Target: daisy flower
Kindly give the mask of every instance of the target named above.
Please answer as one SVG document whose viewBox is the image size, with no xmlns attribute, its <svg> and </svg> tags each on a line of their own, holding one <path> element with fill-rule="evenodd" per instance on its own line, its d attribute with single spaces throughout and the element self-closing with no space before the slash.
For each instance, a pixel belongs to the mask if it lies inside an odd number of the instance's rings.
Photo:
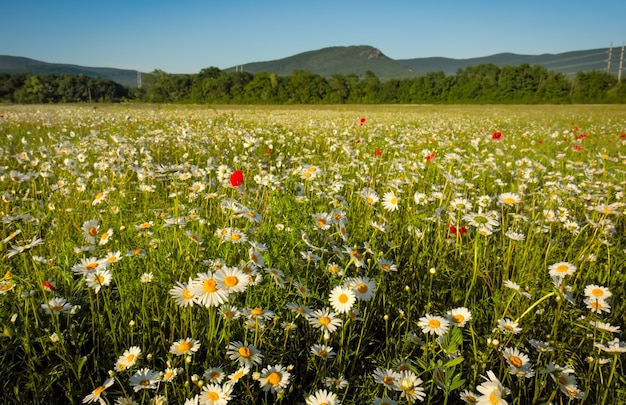
<svg viewBox="0 0 626 405">
<path fill-rule="evenodd" d="M 170 294 L 176 303 L 180 307 L 189 307 L 194 305 L 195 299 L 194 301 L 195 295 L 191 291 L 190 287 L 191 279 L 187 283 L 183 282 L 176 282 L 176 285 L 169 290 Z"/>
<path fill-rule="evenodd" d="M 584 294 L 587 297 L 591 299 L 607 299 L 612 295 L 608 288 L 601 286 L 590 284 L 585 287 Z"/>
<path fill-rule="evenodd" d="M 409 403 L 415 402 L 416 400 L 423 401 L 426 396 L 425 390 L 420 386 L 422 384 L 422 380 L 416 376 L 413 372 L 409 370 L 404 371 L 400 372 L 400 377 L 398 383 L 399 388 L 402 390 L 400 395 L 402 398 L 406 398 Z"/>
<path fill-rule="evenodd" d="M 85 222 L 81 226 L 83 236 L 88 243 L 93 244 L 95 243 L 95 238 L 98 234 L 99 230 L 99 225 L 98 221 L 94 220 L 89 220 Z"/>
<path fill-rule="evenodd" d="M 336 354 L 333 350 L 333 347 L 321 344 L 314 344 L 310 349 L 312 353 L 316 356 L 321 358 L 324 360 L 326 360 L 334 358 Z"/>
<path fill-rule="evenodd" d="M 208 271 L 209 272 L 198 274 L 198 277 L 190 282 L 190 291 L 195 296 L 198 303 L 207 307 L 213 306 L 216 307 L 222 304 L 228 300 L 228 292 L 225 288 L 220 288 L 217 283 L 212 272 Z"/>
<path fill-rule="evenodd" d="M 398 209 L 399 197 L 397 197 L 393 191 L 388 191 L 383 195 L 383 199 L 382 204 L 385 209 L 392 212 Z"/>
<path fill-rule="evenodd" d="M 225 376 L 224 372 L 221 368 L 217 367 L 210 367 L 204 371 L 203 376 L 208 381 L 213 383 L 220 384 Z"/>
<path fill-rule="evenodd" d="M 231 360 L 235 360 L 239 362 L 240 366 L 251 367 L 255 365 L 261 365 L 263 356 L 259 350 L 253 345 L 246 342 L 235 341 L 230 343 L 227 348 L 227 352 L 226 354 Z"/>
<path fill-rule="evenodd" d="M 435 316 L 428 314 L 424 315 L 426 316 L 420 318 L 418 322 L 418 326 L 422 328 L 422 333 L 435 334 L 441 336 L 448 332 L 449 326 L 449 321 L 444 318 L 439 316 Z"/>
<path fill-rule="evenodd" d="M 593 312 L 598 314 L 603 312 L 610 313 L 611 309 L 609 303 L 605 299 L 599 298 L 585 298 L 584 302 L 587 308 Z"/>
<path fill-rule="evenodd" d="M 366 188 L 362 190 L 361 190 L 360 194 L 363 198 L 368 204 L 373 205 L 377 203 L 380 199 L 378 193 L 374 190 L 370 188 Z"/>
<path fill-rule="evenodd" d="M 396 391 L 401 391 L 401 388 L 399 386 L 399 381 L 401 377 L 401 374 L 391 369 L 376 368 L 372 375 L 376 383 L 384 386 L 384 387 L 392 389 Z"/>
<path fill-rule="evenodd" d="M 139 370 L 131 377 L 130 376 L 129 383 L 135 392 L 146 389 L 157 389 L 159 381 L 159 372 L 154 371 L 148 368 L 143 368 Z"/>
<path fill-rule="evenodd" d="M 89 394 L 83 398 L 82 403 L 91 403 L 98 402 L 102 405 L 106 404 L 104 400 L 101 396 L 107 388 L 111 386 L 114 382 L 114 378 L 108 378 L 102 385 L 96 388 Z"/>
<path fill-rule="evenodd" d="M 528 356 L 524 353 L 520 351 L 516 348 L 510 348 L 508 347 L 503 350 L 502 354 L 504 358 L 510 366 L 514 367 L 517 369 L 521 369 L 529 364 L 530 360 Z"/>
<path fill-rule="evenodd" d="M 596 342 L 594 343 L 594 347 L 598 348 L 603 351 L 610 354 L 618 354 L 626 352 L 626 342 L 622 342 L 617 338 L 616 338 L 606 343 L 606 345 Z"/>
<path fill-rule="evenodd" d="M 459 327 L 464 327 L 467 322 L 472 319 L 471 312 L 465 307 L 459 307 L 448 311 L 446 315 L 448 320 L 453 324 Z"/>
<path fill-rule="evenodd" d="M 396 265 L 391 261 L 387 259 L 381 258 L 380 258 L 377 263 L 378 265 L 383 271 L 388 272 L 395 272 L 398 270 Z"/>
<path fill-rule="evenodd" d="M 217 284 L 218 288 L 223 289 L 229 294 L 243 292 L 249 283 L 250 279 L 246 273 L 235 267 L 229 267 L 225 266 L 214 273 L 213 277 Z"/>
<path fill-rule="evenodd" d="M 502 331 L 506 333 L 519 334 L 522 330 L 523 329 L 518 326 L 518 323 L 510 319 L 506 318 L 502 319 L 498 319 L 497 324 L 498 322 L 498 328 Z"/>
<path fill-rule="evenodd" d="M 346 313 L 350 311 L 356 300 L 356 296 L 352 289 L 348 287 L 344 286 L 337 286 L 332 289 L 329 298 L 330 304 L 336 313 Z"/>
<path fill-rule="evenodd" d="M 98 244 L 100 246 L 106 245 L 109 242 L 110 238 L 114 233 L 112 228 L 109 228 L 107 231 L 101 234 L 99 239 Z"/>
<path fill-rule="evenodd" d="M 87 273 L 85 277 L 86 282 L 87 286 L 93 289 L 95 293 L 99 293 L 101 287 L 110 285 L 112 278 L 112 274 L 109 270 L 105 269 L 99 269 L 94 272 Z"/>
<path fill-rule="evenodd" d="M 576 270 L 576 266 L 570 263 L 566 262 L 558 262 L 553 264 L 548 267 L 549 271 L 549 275 L 552 277 L 559 277 L 561 278 L 573 274 Z"/>
<path fill-rule="evenodd" d="M 486 381 L 480 384 L 477 389 L 482 395 L 478 399 L 477 404 L 502 405 L 506 405 L 507 401 L 502 398 L 509 394 L 509 389 L 503 386 L 501 382 L 498 380 L 493 371 L 489 370 L 487 377 L 483 377 Z"/>
<path fill-rule="evenodd" d="M 313 219 L 315 227 L 321 230 L 328 230 L 333 222 L 333 220 L 330 214 L 325 212 L 322 213 L 312 214 Z"/>
<path fill-rule="evenodd" d="M 177 356 L 182 356 L 195 353 L 199 349 L 201 345 L 199 341 L 191 338 L 188 338 L 179 340 L 171 345 L 169 352 Z"/>
<path fill-rule="evenodd" d="M 232 374 L 228 375 L 228 382 L 226 382 L 230 385 L 233 385 L 237 383 L 240 379 L 249 374 L 250 370 L 250 366 L 245 365 L 243 366 L 242 366 Z"/>
<path fill-rule="evenodd" d="M 164 382 L 172 382 L 178 374 L 180 371 L 181 373 L 183 369 L 175 368 L 169 368 L 169 367 L 164 370 L 161 380 Z"/>
<path fill-rule="evenodd" d="M 460 399 L 466 403 L 474 404 L 478 402 L 478 396 L 477 394 L 473 392 L 468 390 L 464 390 L 459 394 Z"/>
<path fill-rule="evenodd" d="M 518 204 L 521 200 L 521 198 L 518 194 L 510 192 L 506 192 L 501 194 L 500 194 L 498 198 L 498 203 L 502 205 L 511 206 Z"/>
<path fill-rule="evenodd" d="M 72 266 L 72 270 L 75 274 L 80 275 L 85 275 L 89 273 L 104 269 L 109 266 L 105 259 L 100 259 L 93 257 L 85 258 L 81 259 L 79 263 Z"/>
<path fill-rule="evenodd" d="M 259 384 L 263 391 L 270 391 L 273 393 L 279 393 L 283 391 L 288 385 L 291 374 L 286 368 L 281 365 L 275 365 L 271 366 L 267 366 L 261 371 L 259 379 Z"/>
<path fill-rule="evenodd" d="M 338 327 L 342 326 L 342 320 L 339 318 L 337 318 L 335 312 L 331 312 L 329 308 L 314 310 L 307 318 L 308 322 L 314 327 L 320 329 L 325 332 L 332 333 L 336 331 Z"/>
<path fill-rule="evenodd" d="M 337 395 L 334 393 L 325 389 L 321 389 L 310 395 L 306 399 L 306 405 L 339 405 L 342 403 L 337 399 Z"/>
<path fill-rule="evenodd" d="M 341 390 L 346 388 L 349 384 L 347 380 L 343 376 L 335 377 L 325 377 L 324 380 L 324 385 L 329 388 L 333 388 L 337 390 Z"/>
<path fill-rule="evenodd" d="M 124 351 L 124 352 L 118 359 L 116 363 L 115 370 L 119 372 L 119 371 L 123 371 L 134 366 L 141 356 L 141 349 L 137 346 L 133 346 L 128 349 Z"/>
<path fill-rule="evenodd" d="M 69 313 L 72 309 L 73 305 L 66 301 L 66 299 L 62 297 L 56 297 L 51 299 L 48 303 L 41 304 L 41 307 L 46 313 L 51 314 Z"/>
<path fill-rule="evenodd" d="M 232 386 L 226 384 L 223 386 L 213 383 L 209 383 L 203 387 L 199 395 L 199 404 L 204 405 L 226 405 L 231 398 Z"/>
<path fill-rule="evenodd" d="M 363 276 L 361 277 L 355 277 L 347 280 L 347 284 L 354 292 L 356 298 L 362 301 L 368 301 L 372 299 L 375 293 L 376 287 L 376 283 L 367 277 Z"/>
</svg>

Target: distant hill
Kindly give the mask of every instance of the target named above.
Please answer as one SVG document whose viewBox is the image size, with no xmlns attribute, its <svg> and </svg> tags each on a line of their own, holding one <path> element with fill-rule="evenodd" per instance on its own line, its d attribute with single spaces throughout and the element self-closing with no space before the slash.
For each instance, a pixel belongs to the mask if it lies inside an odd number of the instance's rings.
<svg viewBox="0 0 626 405">
<path fill-rule="evenodd" d="M 447 74 L 454 74 L 459 69 L 464 69 L 470 66 L 475 66 L 483 64 L 494 64 L 498 66 L 517 66 L 523 64 L 540 65 L 549 70 L 573 76 L 580 71 L 606 71 L 608 63 L 609 47 L 589 50 L 575 51 L 556 54 L 528 55 L 509 53 L 502 53 L 489 56 L 466 59 L 455 59 L 438 57 L 397 60 L 398 62 L 410 67 L 420 74 L 436 71 L 442 71 Z M 619 65 L 620 49 L 613 49 L 612 56 L 611 73 L 617 75 Z"/>
<path fill-rule="evenodd" d="M 417 75 L 413 68 L 386 56 L 379 50 L 370 46 L 348 46 L 346 47 L 332 47 L 301 53 L 296 55 L 273 61 L 248 63 L 242 66 L 244 71 L 253 73 L 264 72 L 270 72 L 282 76 L 290 75 L 294 70 L 302 70 L 311 72 L 328 78 L 334 74 L 348 75 L 353 74 L 361 76 L 369 70 L 382 80 L 393 78 L 413 77 Z M 233 71 L 237 68 L 233 67 L 225 71 Z"/>
<path fill-rule="evenodd" d="M 433 57 L 395 60 L 386 56 L 378 49 L 371 46 L 359 46 L 331 47 L 301 53 L 277 60 L 246 63 L 242 65 L 225 69 L 229 72 L 242 69 L 251 73 L 268 72 L 283 76 L 290 75 L 295 70 L 303 70 L 329 78 L 334 74 L 363 76 L 369 70 L 382 80 L 394 78 L 408 78 L 432 72 L 443 72 L 449 75 L 455 74 L 459 69 L 486 64 L 494 64 L 501 67 L 508 65 L 517 66 L 523 64 L 540 65 L 549 70 L 564 73 L 572 77 L 579 71 L 606 71 L 609 57 L 609 48 L 574 51 L 556 54 L 526 55 L 503 53 L 467 59 L 457 59 L 441 57 Z M 128 87 L 137 87 L 137 71 L 131 70 L 96 67 L 86 67 L 69 64 L 48 63 L 23 57 L 0 55 L 0 73 L 63 74 L 79 74 L 90 76 L 107 78 Z M 617 75 L 619 66 L 620 48 L 614 48 L 611 54 L 611 73 Z"/>
<path fill-rule="evenodd" d="M 509 53 L 502 53 L 489 56 L 464 59 L 457 59 L 441 57 L 435 57 L 394 60 L 386 56 L 379 50 L 370 46 L 350 46 L 346 47 L 330 47 L 298 54 L 278 60 L 262 62 L 253 62 L 224 70 L 233 71 L 238 68 L 252 73 L 269 72 L 287 76 L 295 70 L 306 70 L 327 77 L 336 73 L 361 75 L 369 70 L 373 72 L 381 79 L 412 77 L 431 72 L 443 72 L 449 75 L 454 74 L 460 69 L 483 64 L 494 64 L 501 67 L 508 65 L 517 66 L 526 63 L 530 65 L 541 65 L 547 69 L 573 76 L 580 71 L 606 71 L 609 52 L 609 48 L 575 51 L 556 54 L 524 55 Z M 612 53 L 611 73 L 617 75 L 619 64 L 619 49 L 614 49 Z"/>
<path fill-rule="evenodd" d="M 0 73 L 28 73 L 37 75 L 54 74 L 52 75 L 68 74 L 72 74 L 106 78 L 121 84 L 127 87 L 137 87 L 137 71 L 113 68 L 93 67 L 87 67 L 69 64 L 48 63 L 23 57 L 0 55 Z"/>
</svg>

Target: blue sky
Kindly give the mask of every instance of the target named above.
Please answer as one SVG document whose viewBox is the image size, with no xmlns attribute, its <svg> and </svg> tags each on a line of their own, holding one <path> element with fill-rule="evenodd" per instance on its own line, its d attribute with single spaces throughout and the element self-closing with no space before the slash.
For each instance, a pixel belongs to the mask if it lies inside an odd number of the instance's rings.
<svg viewBox="0 0 626 405">
<path fill-rule="evenodd" d="M 480 57 L 502 52 L 525 54 L 559 53 L 569 51 L 621 46 L 626 39 L 626 1 L 533 0 L 519 1 L 423 1 L 419 0 L 303 1 L 293 0 L 175 1 L 147 0 L 135 1 L 21 0 L 5 2 L 0 17 L 0 54 L 27 57 L 47 62 L 132 69 L 148 72 L 158 68 L 170 73 L 197 73 L 204 67 L 215 66 L 222 69 L 251 62 L 272 60 L 330 46 L 369 45 L 376 47 L 389 57 L 399 59 L 438 56 L 457 58 Z"/>
</svg>

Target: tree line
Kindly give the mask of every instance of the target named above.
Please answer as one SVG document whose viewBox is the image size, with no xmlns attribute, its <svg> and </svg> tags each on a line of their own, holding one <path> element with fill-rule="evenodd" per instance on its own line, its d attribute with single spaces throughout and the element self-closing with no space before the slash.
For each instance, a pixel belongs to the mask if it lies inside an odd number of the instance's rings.
<svg viewBox="0 0 626 405">
<path fill-rule="evenodd" d="M 39 103 L 105 101 L 112 102 L 128 100 L 158 103 L 264 104 L 439 104 L 502 103 L 519 104 L 626 103 L 626 86 L 612 74 L 596 71 L 580 72 L 570 79 L 566 74 L 549 71 L 545 67 L 525 65 L 499 67 L 493 63 L 459 69 L 454 75 L 447 75 L 442 72 L 432 72 L 413 78 L 381 80 L 371 71 L 361 76 L 336 74 L 328 78 L 306 71 L 294 71 L 290 76 L 281 76 L 271 73 L 227 72 L 215 67 L 206 68 L 195 74 L 172 74 L 157 70 L 143 76 L 145 87 L 129 89 L 106 79 L 72 75 L 0 75 L 0 100 L 21 103 Z"/>
</svg>

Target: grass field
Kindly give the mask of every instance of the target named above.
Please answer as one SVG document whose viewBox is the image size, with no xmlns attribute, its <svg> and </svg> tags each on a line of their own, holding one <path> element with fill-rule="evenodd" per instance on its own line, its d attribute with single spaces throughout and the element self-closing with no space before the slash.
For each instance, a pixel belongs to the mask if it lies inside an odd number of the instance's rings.
<svg viewBox="0 0 626 405">
<path fill-rule="evenodd" d="M 491 404 L 615 404 L 626 401 L 624 354 L 626 232 L 626 106 L 416 106 L 232 107 L 132 105 L 56 106 L 0 106 L 0 326 L 2 333 L 0 401 L 5 404 L 101 403 L 108 404 L 447 404 L 468 403 Z"/>
</svg>

